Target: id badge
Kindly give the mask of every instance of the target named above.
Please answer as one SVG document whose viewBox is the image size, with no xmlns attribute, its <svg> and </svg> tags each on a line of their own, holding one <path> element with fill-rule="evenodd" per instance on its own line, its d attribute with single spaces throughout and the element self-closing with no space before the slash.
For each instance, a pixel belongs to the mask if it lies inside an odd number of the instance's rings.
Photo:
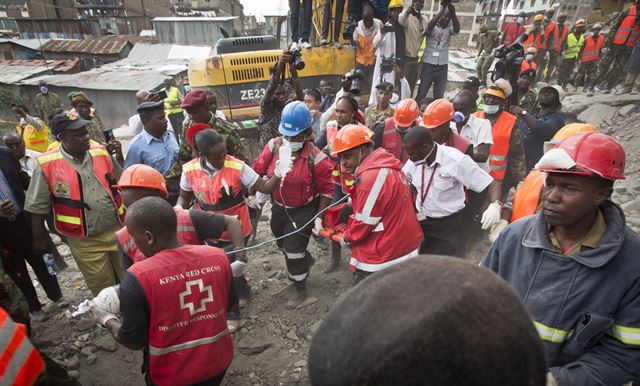
<svg viewBox="0 0 640 386">
<path fill-rule="evenodd" d="M 425 220 L 426 220 L 426 214 L 422 213 L 423 212 L 419 212 L 418 214 L 417 212 L 417 220 L 418 218 L 419 222 L 421 222 Z"/>
<path fill-rule="evenodd" d="M 440 52 L 438 51 L 433 51 L 432 54 L 433 57 L 438 57 L 440 56 Z"/>
</svg>

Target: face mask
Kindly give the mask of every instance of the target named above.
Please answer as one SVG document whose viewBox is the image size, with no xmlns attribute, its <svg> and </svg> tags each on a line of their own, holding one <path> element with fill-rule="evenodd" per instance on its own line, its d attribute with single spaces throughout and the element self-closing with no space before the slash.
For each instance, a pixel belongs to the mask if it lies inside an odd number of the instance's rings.
<svg viewBox="0 0 640 386">
<path fill-rule="evenodd" d="M 550 19 L 551 21 L 551 16 L 545 15 L 545 20 L 549 21 Z"/>
<path fill-rule="evenodd" d="M 524 20 L 524 18 L 523 17 L 519 17 L 516 19 L 516 23 L 519 24 L 523 24 Z"/>
<path fill-rule="evenodd" d="M 499 111 L 500 107 L 499 105 L 485 105 L 483 110 L 486 114 L 491 115 L 495 114 Z"/>
<path fill-rule="evenodd" d="M 428 154 L 422 159 L 418 161 L 414 162 L 415 167 L 416 166 L 419 166 L 425 164 L 427 159 L 435 150 L 437 146 L 434 141 L 434 145 Z"/>
<path fill-rule="evenodd" d="M 534 55 L 532 54 L 528 54 L 525 56 L 525 60 L 530 61 L 532 61 L 534 59 Z"/>
<path fill-rule="evenodd" d="M 304 140 L 301 142 L 292 142 L 284 138 L 283 139 L 283 146 L 286 146 L 291 148 L 292 152 L 296 152 L 302 150 L 303 147 L 305 142 Z"/>
<path fill-rule="evenodd" d="M 593 31 L 593 36 L 598 36 L 600 31 Z"/>
<path fill-rule="evenodd" d="M 46 94 L 48 93 L 48 88 L 43 86 L 41 87 L 40 88 L 41 93 Z"/>
</svg>

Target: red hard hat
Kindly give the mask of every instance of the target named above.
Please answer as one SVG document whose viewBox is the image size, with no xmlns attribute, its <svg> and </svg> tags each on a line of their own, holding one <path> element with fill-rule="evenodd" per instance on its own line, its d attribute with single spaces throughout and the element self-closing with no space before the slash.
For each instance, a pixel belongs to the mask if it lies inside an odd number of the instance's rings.
<svg viewBox="0 0 640 386">
<path fill-rule="evenodd" d="M 575 134 L 561 141 L 556 148 L 564 150 L 577 165 L 569 170 L 540 168 L 544 172 L 567 173 L 588 175 L 595 174 L 606 179 L 624 179 L 624 173 L 626 157 L 623 146 L 614 138 L 605 134 L 593 132 Z"/>
<path fill-rule="evenodd" d="M 120 189 L 128 187 L 139 188 L 145 188 L 158 190 L 161 194 L 161 195 L 166 197 L 168 194 L 164 178 L 161 173 L 160 173 L 148 165 L 138 164 L 134 164 L 123 171 L 117 185 L 112 186 L 117 189 Z"/>
<path fill-rule="evenodd" d="M 413 125 L 418 118 L 420 114 L 420 109 L 418 103 L 413 99 L 409 98 L 401 101 L 398 105 L 394 113 L 394 121 L 395 125 L 402 127 L 409 127 Z"/>
<path fill-rule="evenodd" d="M 455 114 L 455 111 L 452 103 L 444 99 L 437 99 L 430 104 L 426 107 L 423 116 L 423 126 L 427 128 L 434 128 L 452 120 Z"/>
</svg>

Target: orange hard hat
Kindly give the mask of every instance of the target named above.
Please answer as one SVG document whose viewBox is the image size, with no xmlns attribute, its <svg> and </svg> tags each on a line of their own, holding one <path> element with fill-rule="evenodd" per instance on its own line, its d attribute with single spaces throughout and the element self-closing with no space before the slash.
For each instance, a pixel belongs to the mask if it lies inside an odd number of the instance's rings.
<svg viewBox="0 0 640 386">
<path fill-rule="evenodd" d="M 114 188 L 120 189 L 128 187 L 155 189 L 160 191 L 161 195 L 166 197 L 168 194 L 164 177 L 158 171 L 147 165 L 139 164 L 135 164 L 123 171 L 117 185 L 114 185 Z"/>
<path fill-rule="evenodd" d="M 562 128 L 553 136 L 552 141 L 558 142 L 569 137 L 578 133 L 585 132 L 598 132 L 597 128 L 587 123 L 573 123 L 566 125 Z"/>
<path fill-rule="evenodd" d="M 337 156 L 343 152 L 368 143 L 372 143 L 373 132 L 364 125 L 349 124 L 341 128 L 338 132 L 334 141 L 332 156 Z"/>
<path fill-rule="evenodd" d="M 423 116 L 423 126 L 427 128 L 434 128 L 452 120 L 455 114 L 455 111 L 452 103 L 444 99 L 437 99 L 430 104 L 426 107 Z"/>
<path fill-rule="evenodd" d="M 575 166 L 569 169 L 560 169 L 552 167 L 541 166 L 539 169 L 544 172 L 553 173 L 562 173 L 588 175 L 596 174 L 602 178 L 611 180 L 618 179 L 624 179 L 624 173 L 626 158 L 625 152 L 623 147 L 617 140 L 610 136 L 601 133 L 593 132 L 582 132 L 573 135 L 561 141 L 554 150 L 564 150 L 575 164 Z M 552 152 L 551 151 L 542 157 L 544 158 Z M 543 164 L 543 159 L 539 162 Z"/>
<path fill-rule="evenodd" d="M 536 55 L 537 53 L 537 49 L 534 47 L 528 47 L 525 51 L 526 54 L 531 54 Z"/>
<path fill-rule="evenodd" d="M 409 127 L 413 125 L 418 118 L 420 114 L 420 109 L 418 104 L 413 98 L 409 98 L 403 100 L 398 104 L 394 113 L 394 121 L 395 125 L 402 127 Z"/>
</svg>

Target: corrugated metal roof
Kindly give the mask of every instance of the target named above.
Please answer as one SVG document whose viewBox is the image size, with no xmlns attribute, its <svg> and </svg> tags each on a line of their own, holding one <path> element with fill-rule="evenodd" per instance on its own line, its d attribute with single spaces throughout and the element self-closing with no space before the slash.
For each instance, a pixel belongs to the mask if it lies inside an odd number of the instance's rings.
<svg viewBox="0 0 640 386">
<path fill-rule="evenodd" d="M 4 65 L 0 64 L 0 83 L 9 84 L 13 84 L 28 78 L 47 72 L 48 68 L 44 66 L 26 66 L 8 65 Z"/>
<path fill-rule="evenodd" d="M 51 39 L 10 39 L 0 38 L 0 43 L 10 43 L 34 50 L 38 50 L 41 46 Z"/>
<path fill-rule="evenodd" d="M 193 22 L 212 21 L 210 22 L 219 21 L 227 21 L 234 20 L 240 18 L 237 16 L 222 16 L 218 17 L 157 17 L 151 20 L 154 22 Z"/>
<path fill-rule="evenodd" d="M 94 37 L 83 40 L 52 40 L 48 42 L 41 47 L 41 50 L 52 52 L 72 52 L 96 54 L 118 54 L 124 49 L 126 45 L 130 44 L 129 39 L 118 36 L 108 36 L 104 37 Z"/>
<path fill-rule="evenodd" d="M 127 58 L 127 61 L 146 63 L 153 63 L 158 61 L 163 62 L 169 60 L 189 60 L 197 58 L 205 58 L 211 55 L 213 50 L 211 47 L 203 46 L 192 46 L 165 44 L 155 44 L 137 43 L 132 49 Z"/>
</svg>

